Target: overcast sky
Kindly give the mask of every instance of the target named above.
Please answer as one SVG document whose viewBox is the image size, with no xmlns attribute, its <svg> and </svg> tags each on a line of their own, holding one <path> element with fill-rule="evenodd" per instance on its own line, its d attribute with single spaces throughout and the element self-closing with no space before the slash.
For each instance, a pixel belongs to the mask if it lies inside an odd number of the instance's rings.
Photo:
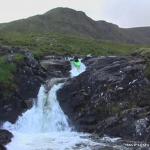
<svg viewBox="0 0 150 150">
<path fill-rule="evenodd" d="M 150 26 L 150 0 L 0 0 L 0 23 L 28 17 L 31 16 L 44 13 L 49 10 L 53 8 L 60 7 L 69 7 L 74 9 L 83 11 L 90 17 L 96 20 L 103 20 L 117 24 L 122 27 L 126 27 L 145 26 Z"/>
</svg>

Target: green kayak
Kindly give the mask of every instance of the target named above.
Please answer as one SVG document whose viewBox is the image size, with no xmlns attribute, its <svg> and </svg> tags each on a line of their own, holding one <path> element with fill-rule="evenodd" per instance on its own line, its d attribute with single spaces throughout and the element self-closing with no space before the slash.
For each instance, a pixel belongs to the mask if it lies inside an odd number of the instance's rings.
<svg viewBox="0 0 150 150">
<path fill-rule="evenodd" d="M 75 62 L 77 61 L 73 61 L 73 65 L 77 68 L 80 68 L 81 64 L 81 62 L 79 61 Z"/>
</svg>

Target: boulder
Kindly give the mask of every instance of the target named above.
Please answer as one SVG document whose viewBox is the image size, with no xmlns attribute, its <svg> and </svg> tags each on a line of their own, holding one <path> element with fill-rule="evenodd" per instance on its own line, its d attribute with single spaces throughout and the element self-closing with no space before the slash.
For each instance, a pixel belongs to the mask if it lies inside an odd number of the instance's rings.
<svg viewBox="0 0 150 150">
<path fill-rule="evenodd" d="M 77 130 L 82 131 L 96 133 L 100 135 L 106 134 L 110 136 L 121 137 L 128 139 L 137 140 L 150 140 L 149 134 L 150 118 L 150 108 L 149 104 L 150 90 L 150 83 L 148 79 L 144 75 L 145 62 L 143 59 L 135 57 L 96 57 L 94 58 L 90 58 L 83 60 L 87 66 L 87 70 L 78 76 L 74 78 L 68 80 L 65 84 L 57 93 L 60 104 L 63 110 L 68 116 L 70 120 L 71 124 L 75 126 Z"/>
<path fill-rule="evenodd" d="M 69 71 L 71 70 L 71 66 L 69 61 L 67 60 L 62 56 L 47 56 L 43 58 L 44 59 L 40 61 L 42 67 L 46 69 L 50 78 L 60 78 L 69 77 L 70 75 Z"/>
<path fill-rule="evenodd" d="M 56 84 L 63 83 L 68 79 L 66 78 L 53 78 L 51 79 L 46 81 L 45 84 L 45 88 L 47 92 Z"/>
<path fill-rule="evenodd" d="M 5 145 L 9 143 L 10 141 L 11 143 L 11 139 L 13 136 L 14 135 L 10 132 L 6 130 L 2 129 L 0 129 L 0 145 Z"/>
<path fill-rule="evenodd" d="M 4 146 L 0 144 L 0 150 L 6 150 L 5 146 Z"/>
</svg>

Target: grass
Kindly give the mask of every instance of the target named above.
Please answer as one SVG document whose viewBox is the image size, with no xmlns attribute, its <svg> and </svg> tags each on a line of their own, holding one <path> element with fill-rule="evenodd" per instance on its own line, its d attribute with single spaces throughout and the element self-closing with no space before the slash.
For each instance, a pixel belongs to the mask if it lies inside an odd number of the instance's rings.
<svg viewBox="0 0 150 150">
<path fill-rule="evenodd" d="M 21 54 L 16 54 L 14 55 L 13 55 L 12 59 L 9 63 L 7 57 L 5 56 L 0 56 L 0 86 L 3 90 L 0 94 L 4 99 L 9 99 L 7 98 L 11 96 L 11 93 L 13 93 L 17 87 L 16 83 L 14 79 L 14 77 L 16 73 L 17 68 L 17 64 L 19 64 L 19 63 L 24 61 L 24 56 Z"/>
<path fill-rule="evenodd" d="M 4 45 L 17 46 L 30 49 L 36 57 L 40 57 L 48 54 L 65 55 L 85 55 L 90 54 L 95 56 L 102 55 L 106 56 L 109 55 L 129 55 L 135 50 L 142 47 L 141 46 L 137 45 L 122 44 L 103 41 L 99 41 L 92 39 L 87 38 L 83 38 L 75 36 L 66 35 L 53 33 L 41 34 L 36 33 L 24 34 L 19 33 L 15 32 L 4 34 L 6 33 L 0 33 L 0 43 Z"/>
<path fill-rule="evenodd" d="M 6 62 L 6 59 L 4 57 L 0 57 L 0 84 L 10 84 L 13 80 L 13 74 L 16 70 L 16 65 L 12 63 L 12 64 Z"/>
<path fill-rule="evenodd" d="M 14 62 L 17 63 L 23 62 L 25 58 L 25 56 L 21 54 L 15 54 L 14 58 Z"/>
<path fill-rule="evenodd" d="M 23 54 L 22 54 L 16 53 L 18 54 L 15 54 L 11 56 L 10 55 L 11 61 L 8 61 L 8 60 L 7 56 L 0 56 L 0 84 L 10 84 L 13 80 L 14 74 L 16 71 L 17 64 L 18 64 L 24 61 L 25 57 Z"/>
<path fill-rule="evenodd" d="M 142 48 L 144 47 L 137 49 L 135 52 L 136 55 L 142 56 L 145 60 L 146 62 L 145 61 L 146 66 L 144 70 L 145 75 L 150 81 L 150 48 L 148 47 L 146 47 Z"/>
</svg>

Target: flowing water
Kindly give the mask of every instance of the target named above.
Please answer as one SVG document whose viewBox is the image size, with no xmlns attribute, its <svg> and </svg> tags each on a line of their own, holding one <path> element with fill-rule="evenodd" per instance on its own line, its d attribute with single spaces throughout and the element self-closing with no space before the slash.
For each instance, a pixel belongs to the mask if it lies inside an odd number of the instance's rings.
<svg viewBox="0 0 150 150">
<path fill-rule="evenodd" d="M 13 124 L 6 122 L 3 127 L 4 128 L 9 130 L 13 133 L 14 137 L 11 143 L 7 145 L 8 150 L 76 150 L 88 150 L 92 149 L 91 147 L 99 145 L 103 146 L 103 144 L 97 143 L 91 140 L 89 135 L 84 133 L 80 133 L 72 131 L 72 130 L 68 123 L 68 119 L 67 117 L 62 110 L 57 100 L 57 98 L 56 94 L 57 90 L 61 88 L 64 85 L 61 83 L 57 84 L 55 84 L 50 90 L 48 93 L 46 91 L 44 87 L 45 86 L 41 86 L 38 94 L 37 100 L 32 108 L 24 113 L 18 120 L 15 124 Z M 76 69 L 73 65 L 71 70 L 70 72 L 72 77 L 79 75 L 81 72 L 85 71 L 86 67 L 82 64 L 80 69 Z"/>
</svg>

